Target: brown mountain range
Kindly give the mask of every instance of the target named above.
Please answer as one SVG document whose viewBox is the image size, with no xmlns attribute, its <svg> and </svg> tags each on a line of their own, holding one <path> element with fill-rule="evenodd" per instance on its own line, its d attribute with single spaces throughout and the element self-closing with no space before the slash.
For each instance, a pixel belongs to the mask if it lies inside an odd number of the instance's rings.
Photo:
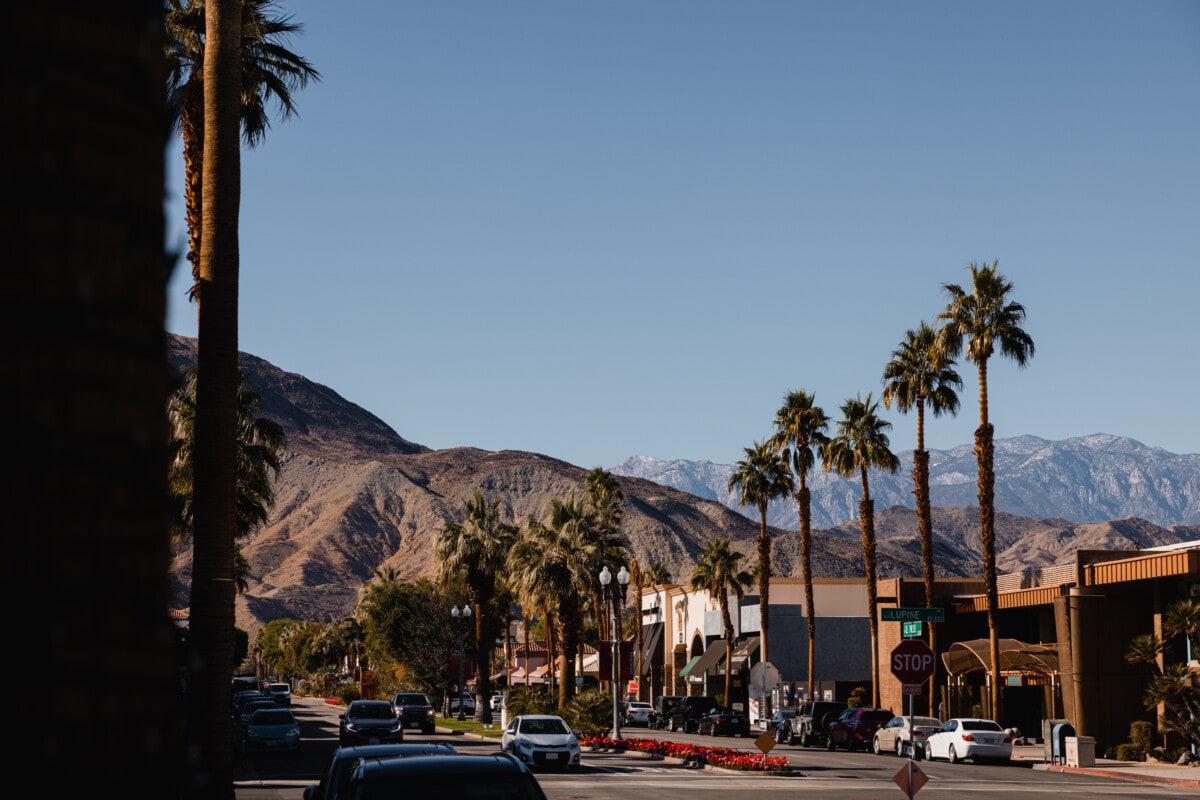
<svg viewBox="0 0 1200 800">
<path fill-rule="evenodd" d="M 490 452 L 467 447 L 435 451 L 404 439 L 381 420 L 327 388 L 244 353 L 239 359 L 250 388 L 262 397 L 262 414 L 282 425 L 288 437 L 270 521 L 241 545 L 250 569 L 249 588 L 237 601 L 237 624 L 253 636 L 265 623 L 282 617 L 327 622 L 352 615 L 361 588 L 379 571 L 391 567 L 402 580 L 435 575 L 431 544 L 446 520 L 461 520 L 463 503 L 478 489 L 501 500 L 506 518 L 517 523 L 543 516 L 552 499 L 582 494 L 587 470 L 547 456 L 521 451 Z M 642 479 L 616 477 L 625 496 L 623 531 L 639 564 L 663 563 L 677 582 L 686 582 L 702 544 L 716 536 L 729 537 L 752 566 L 759 524 L 719 504 Z M 1087 525 L 997 513 L 997 563 L 1003 573 L 1070 560 L 1076 549 L 1135 549 L 1200 538 L 1200 529 L 1160 528 L 1137 518 Z M 977 508 L 935 508 L 936 568 L 940 577 L 981 575 Z M 920 548 L 914 511 L 896 507 L 875 512 L 880 577 L 920 576 Z M 813 569 L 818 577 L 864 576 L 857 521 L 814 534 Z M 798 533 L 772 528 L 772 574 L 791 577 L 801 574 Z M 191 572 L 190 548 L 180 547 L 171 569 L 177 607 L 187 607 Z M 170 336 L 170 360 L 175 367 L 196 364 L 196 339 Z"/>
</svg>

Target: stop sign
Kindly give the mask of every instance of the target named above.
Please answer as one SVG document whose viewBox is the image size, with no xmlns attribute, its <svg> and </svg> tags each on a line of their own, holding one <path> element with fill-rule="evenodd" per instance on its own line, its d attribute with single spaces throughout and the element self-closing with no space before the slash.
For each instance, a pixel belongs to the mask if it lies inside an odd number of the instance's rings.
<svg viewBox="0 0 1200 800">
<path fill-rule="evenodd" d="M 935 668 L 934 654 L 924 641 L 917 639 L 907 639 L 900 642 L 891 652 L 890 663 L 891 673 L 904 685 L 915 685 L 923 683 L 933 676 Z"/>
</svg>

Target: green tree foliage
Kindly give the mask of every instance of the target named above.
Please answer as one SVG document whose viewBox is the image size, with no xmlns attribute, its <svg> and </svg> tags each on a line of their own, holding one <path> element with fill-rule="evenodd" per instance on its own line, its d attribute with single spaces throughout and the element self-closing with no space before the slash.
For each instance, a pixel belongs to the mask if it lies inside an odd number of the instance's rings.
<svg viewBox="0 0 1200 800">
<path fill-rule="evenodd" d="M 734 632 L 729 606 L 729 595 L 733 594 L 739 601 L 744 597 L 746 587 L 752 584 L 753 578 L 749 572 L 739 567 L 743 554 L 732 549 L 730 538 L 715 537 L 707 543 L 699 555 L 690 580 L 689 588 L 693 591 L 703 590 L 707 592 L 711 601 L 717 602 L 720 610 L 726 647 L 725 663 L 730 665 Z M 729 698 L 731 689 L 732 669 L 726 668 L 724 696 Z"/>
<path fill-rule="evenodd" d="M 1191 646 L 1194 659 L 1196 652 L 1197 621 L 1200 617 L 1200 603 L 1189 599 L 1181 599 L 1168 606 L 1162 623 L 1163 639 L 1152 633 L 1136 637 L 1125 655 L 1127 662 L 1147 664 L 1154 673 L 1143 694 L 1143 702 L 1146 709 L 1162 709 L 1158 719 L 1161 732 L 1178 734 L 1189 747 L 1200 747 L 1200 678 L 1183 659 L 1182 644 Z"/>
<path fill-rule="evenodd" d="M 362 621 L 366 648 L 381 669 L 390 669 L 398 688 L 421 691 L 436 699 L 443 697 L 448 687 L 450 654 L 457 651 L 458 643 L 449 623 L 453 597 L 462 598 L 466 591 L 460 583 L 443 588 L 427 577 L 408 583 L 392 581 L 371 582 L 358 608 L 358 616 Z"/>
</svg>

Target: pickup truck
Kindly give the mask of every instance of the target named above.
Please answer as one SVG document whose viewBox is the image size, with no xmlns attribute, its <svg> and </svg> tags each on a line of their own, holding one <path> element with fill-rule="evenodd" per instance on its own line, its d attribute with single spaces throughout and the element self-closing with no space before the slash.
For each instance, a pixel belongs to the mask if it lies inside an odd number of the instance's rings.
<svg viewBox="0 0 1200 800">
<path fill-rule="evenodd" d="M 392 701 L 404 729 L 419 728 L 423 734 L 431 734 L 435 732 L 436 718 L 436 712 L 427 695 L 417 692 L 399 692 L 393 696 Z"/>
</svg>

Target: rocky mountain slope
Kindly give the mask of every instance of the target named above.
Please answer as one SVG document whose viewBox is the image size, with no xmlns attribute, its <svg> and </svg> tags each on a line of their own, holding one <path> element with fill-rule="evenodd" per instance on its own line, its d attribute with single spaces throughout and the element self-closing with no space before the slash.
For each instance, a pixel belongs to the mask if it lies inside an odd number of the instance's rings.
<svg viewBox="0 0 1200 800">
<path fill-rule="evenodd" d="M 501 500 L 505 516 L 516 523 L 543 517 L 552 499 L 582 494 L 587 470 L 537 453 L 459 448 L 435 451 L 402 438 L 381 420 L 330 390 L 245 353 L 240 360 L 250 388 L 262 396 L 262 413 L 281 424 L 289 437 L 270 521 L 241 545 L 250 568 L 249 589 L 237 600 L 237 624 L 252 634 L 272 619 L 291 618 L 328 622 L 352 614 L 361 588 L 380 570 L 390 567 L 404 580 L 436 573 L 431 544 L 446 520 L 461 520 L 463 503 L 478 489 Z M 619 476 L 625 499 L 624 532 L 639 563 L 663 562 L 678 582 L 686 582 L 698 551 L 713 536 L 730 537 L 751 566 L 759 524 L 717 502 L 639 477 Z M 1200 538 L 1200 529 L 1179 527 L 1169 530 L 1138 521 L 1081 526 L 1062 520 L 1031 519 L 1000 513 L 997 558 L 1007 572 L 1070 557 L 1077 546 L 1146 547 Z M 979 524 L 971 509 L 941 508 L 934 510 L 940 576 L 971 576 L 979 574 Z M 885 509 L 877 504 L 880 576 L 919 576 L 920 552 L 914 513 L 902 508 Z M 863 574 L 858 525 L 849 522 L 815 535 L 813 562 L 817 576 L 846 577 Z M 800 574 L 798 535 L 772 527 L 774 574 L 786 576 Z M 190 549 L 181 546 L 171 570 L 178 608 L 187 607 L 191 572 Z M 195 340 L 172 335 L 170 359 L 176 367 L 195 363 Z"/>
</svg>

